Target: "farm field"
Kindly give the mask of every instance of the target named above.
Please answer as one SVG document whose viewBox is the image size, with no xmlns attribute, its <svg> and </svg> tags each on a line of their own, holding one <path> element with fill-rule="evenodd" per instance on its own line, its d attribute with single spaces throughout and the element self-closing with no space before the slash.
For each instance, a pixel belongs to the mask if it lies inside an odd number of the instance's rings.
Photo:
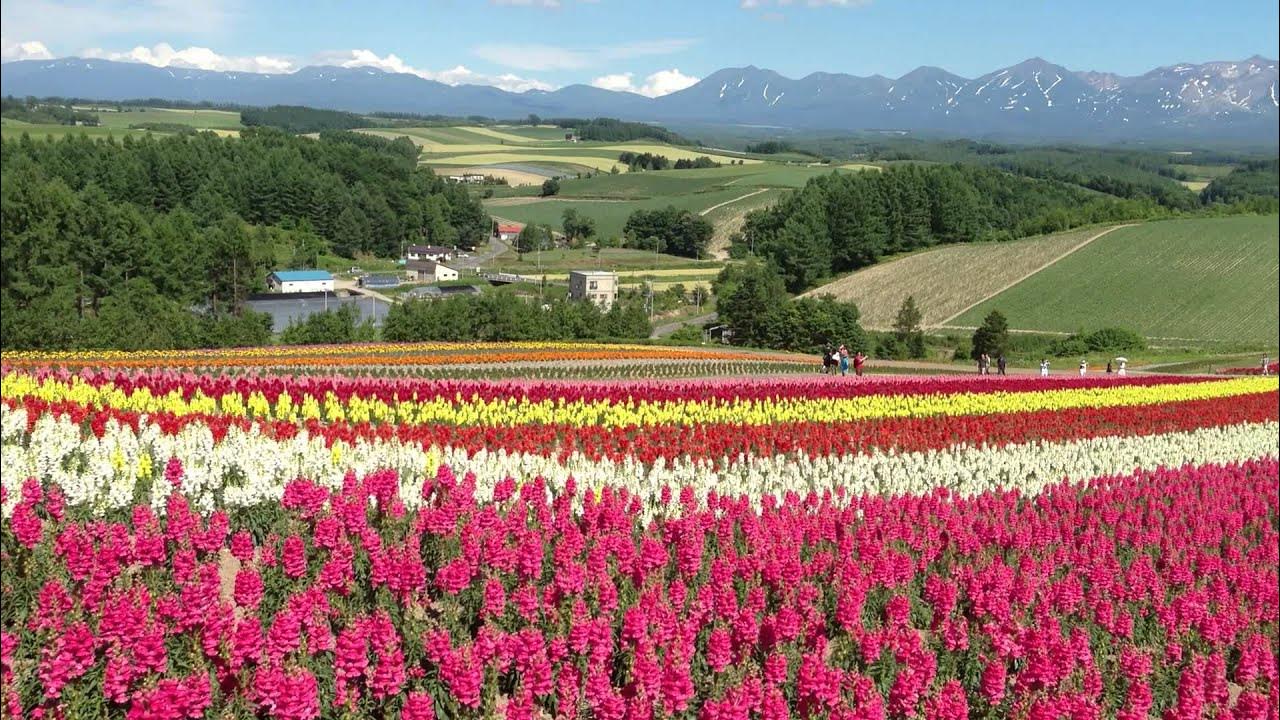
<svg viewBox="0 0 1280 720">
<path fill-rule="evenodd" d="M 82 135 L 96 139 L 104 139 L 108 137 L 122 138 L 130 135 L 138 138 L 149 131 L 97 126 L 98 127 L 43 124 L 19 123 L 6 119 L 0 126 L 0 136 L 9 139 L 16 139 L 26 134 L 34 140 L 43 140 L 47 138 L 60 139 L 64 137 Z"/>
<path fill-rule="evenodd" d="M 863 326 L 875 329 L 891 329 L 899 307 L 908 295 L 913 295 L 923 314 L 923 323 L 926 327 L 938 325 L 1084 243 L 1108 228 L 1089 228 L 1052 235 L 1009 242 L 968 244 L 941 247 L 882 262 L 809 291 L 808 296 L 832 295 L 838 299 L 857 303 Z"/>
<path fill-rule="evenodd" d="M 127 129 L 131 124 L 150 123 L 166 123 L 187 125 L 199 130 L 239 130 L 243 128 L 238 112 L 199 109 L 137 108 L 122 112 L 108 111 L 98 111 L 97 115 L 102 126 L 106 127 Z"/>
<path fill-rule="evenodd" d="M 565 209 L 573 209 L 594 219 L 597 225 L 597 236 L 607 238 L 621 237 L 625 223 L 632 212 L 642 209 L 660 209 L 672 205 L 678 208 L 698 212 L 745 195 L 750 189 L 730 188 L 683 195 L 661 196 L 629 201 L 598 199 L 561 199 L 557 198 L 539 199 L 519 204 L 486 203 L 486 207 L 495 217 L 527 224 L 531 223 L 546 224 L 559 229 Z"/>
<path fill-rule="evenodd" d="M 0 548 L 0 624 L 5 649 L 0 685 L 6 715 L 120 716 L 163 704 L 174 717 L 321 717 L 320 707 L 356 716 L 405 718 L 525 716 L 722 715 L 803 716 L 812 709 L 874 717 L 1011 717 L 1034 713 L 1099 717 L 1266 716 L 1277 700 L 1278 580 L 1280 387 L 1275 378 L 821 377 L 794 356 L 741 350 L 582 343 L 373 344 L 205 351 L 9 353 L 0 356 Z M 488 367 L 499 380 L 470 379 Z M 716 379 L 676 378 L 711 370 Z"/>
<path fill-rule="evenodd" d="M 1086 247 L 986 301 L 947 324 L 959 326 L 977 325 L 990 310 L 998 309 L 1008 317 L 1010 328 L 1065 332 L 1108 326 L 1128 327 L 1149 337 L 1252 342 L 1274 345 L 1280 332 L 1280 234 L 1276 216 L 1242 216 L 1157 222 L 1120 229 L 1097 240 Z"/>
</svg>

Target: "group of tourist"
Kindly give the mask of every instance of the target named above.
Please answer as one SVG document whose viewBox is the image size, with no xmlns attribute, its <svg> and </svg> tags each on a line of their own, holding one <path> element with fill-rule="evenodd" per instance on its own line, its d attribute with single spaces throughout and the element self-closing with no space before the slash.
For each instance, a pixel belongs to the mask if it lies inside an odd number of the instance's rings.
<svg viewBox="0 0 1280 720">
<path fill-rule="evenodd" d="M 977 357 L 978 371 L 979 375 L 989 375 L 992 362 L 991 356 L 987 353 L 983 352 Z M 1004 355 L 1000 354 L 996 359 L 996 364 L 998 375 L 1006 375 L 1007 365 L 1007 361 Z"/>
<path fill-rule="evenodd" d="M 862 376 L 864 367 L 867 357 L 860 351 L 851 356 L 845 344 L 840 344 L 838 348 L 829 343 L 824 348 L 822 360 L 824 374 L 834 375 L 838 372 L 842 376 L 846 376 L 851 364 L 856 376 Z"/>
</svg>

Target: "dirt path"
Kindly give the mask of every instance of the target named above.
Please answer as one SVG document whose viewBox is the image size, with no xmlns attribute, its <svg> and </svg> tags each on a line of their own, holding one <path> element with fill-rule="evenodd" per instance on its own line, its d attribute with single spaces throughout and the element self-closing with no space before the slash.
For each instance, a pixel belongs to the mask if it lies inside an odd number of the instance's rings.
<svg viewBox="0 0 1280 720">
<path fill-rule="evenodd" d="M 659 325 L 654 328 L 651 334 L 650 338 L 659 338 L 669 336 L 684 326 L 691 325 L 695 325 L 700 326 L 716 320 L 718 316 L 715 312 Z"/>
<path fill-rule="evenodd" d="M 711 212 L 719 208 L 745 199 L 761 193 L 766 192 L 769 188 L 760 188 L 754 191 L 732 199 L 720 203 L 705 209 L 698 214 L 701 216 L 705 216 Z"/>
<path fill-rule="evenodd" d="M 947 327 L 949 323 L 980 304 L 1012 287 L 1058 262 L 1091 243 L 1095 240 L 1115 230 L 1135 225 L 1135 222 L 1108 227 L 1098 232 L 1054 258 L 1016 279 L 1010 282 L 963 308 L 958 312 L 936 323 L 935 327 Z"/>
</svg>

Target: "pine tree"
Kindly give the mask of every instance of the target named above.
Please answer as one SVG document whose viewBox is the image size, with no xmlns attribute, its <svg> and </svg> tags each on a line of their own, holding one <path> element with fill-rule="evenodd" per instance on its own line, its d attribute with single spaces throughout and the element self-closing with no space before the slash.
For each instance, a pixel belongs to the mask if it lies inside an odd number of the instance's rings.
<svg viewBox="0 0 1280 720">
<path fill-rule="evenodd" d="M 897 340 L 905 346 L 910 357 L 915 358 L 921 358 L 925 356 L 924 334 L 921 327 L 923 317 L 915 301 L 913 296 L 909 295 L 904 301 L 897 314 L 894 325 L 894 332 Z"/>
<path fill-rule="evenodd" d="M 984 320 L 982 325 L 973 334 L 971 358 L 976 360 L 984 353 L 993 358 L 1003 354 L 1008 344 L 1008 324 L 1004 315 L 998 311 L 993 310 Z"/>
</svg>

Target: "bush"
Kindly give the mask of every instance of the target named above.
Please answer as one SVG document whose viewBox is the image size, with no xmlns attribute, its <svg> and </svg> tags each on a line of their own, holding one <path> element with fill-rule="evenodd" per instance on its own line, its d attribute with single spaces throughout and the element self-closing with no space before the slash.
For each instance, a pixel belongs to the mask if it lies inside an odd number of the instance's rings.
<svg viewBox="0 0 1280 720">
<path fill-rule="evenodd" d="M 556 178 L 549 178 L 544 181 L 541 187 L 541 196 L 545 197 L 557 195 L 560 190 L 560 181 Z"/>
<path fill-rule="evenodd" d="M 1145 338 L 1134 331 L 1122 328 L 1102 328 L 1084 336 L 1083 340 L 1091 351 L 1132 351 L 1145 350 L 1147 346 Z"/>
</svg>

